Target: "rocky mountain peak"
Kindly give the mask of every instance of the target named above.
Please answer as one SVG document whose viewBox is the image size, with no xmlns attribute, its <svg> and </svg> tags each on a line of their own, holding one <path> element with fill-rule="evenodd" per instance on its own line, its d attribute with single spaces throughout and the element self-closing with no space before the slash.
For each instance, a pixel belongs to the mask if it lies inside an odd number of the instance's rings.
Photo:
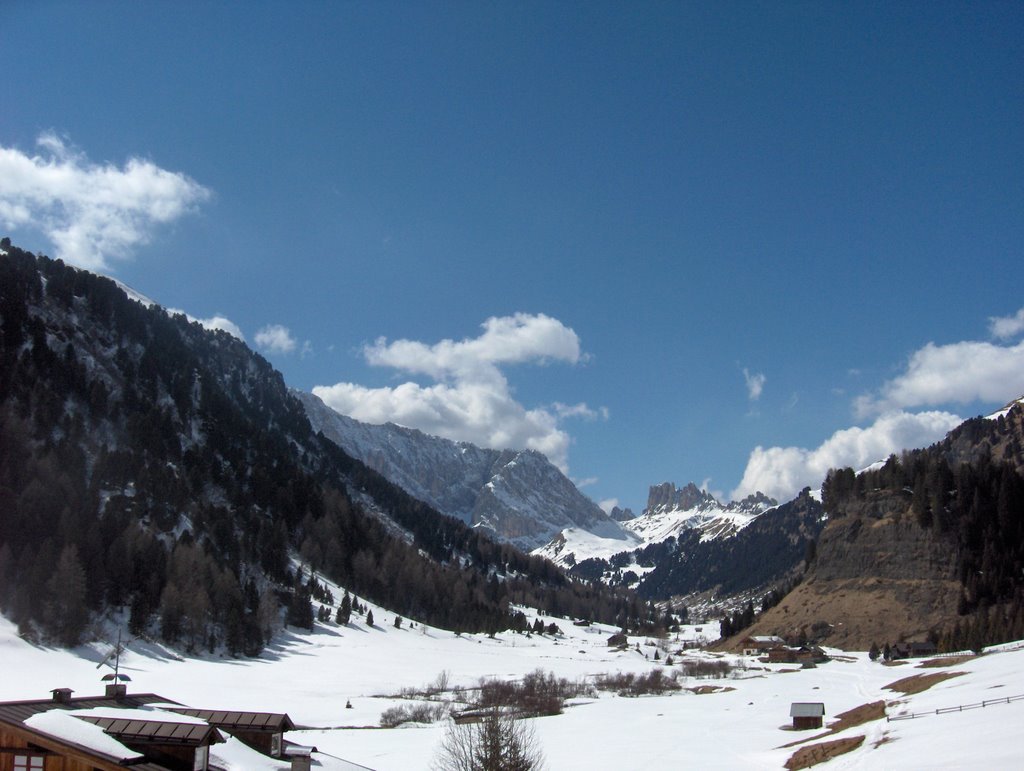
<svg viewBox="0 0 1024 771">
<path fill-rule="evenodd" d="M 681 489 L 677 489 L 673 482 L 665 482 L 650 487 L 647 506 L 643 514 L 677 509 L 690 510 L 697 508 L 703 504 L 718 503 L 713 496 L 697 487 L 692 481 Z"/>
<path fill-rule="evenodd" d="M 629 508 L 621 508 L 615 505 L 609 513 L 609 516 L 614 520 L 618 522 L 626 522 L 636 518 L 636 514 Z"/>
</svg>

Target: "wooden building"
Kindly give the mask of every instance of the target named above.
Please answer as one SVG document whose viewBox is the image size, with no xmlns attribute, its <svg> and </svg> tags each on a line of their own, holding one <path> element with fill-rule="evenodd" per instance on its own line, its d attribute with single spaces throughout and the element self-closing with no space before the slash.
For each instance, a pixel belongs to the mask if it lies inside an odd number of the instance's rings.
<svg viewBox="0 0 1024 771">
<path fill-rule="evenodd" d="M 229 711 L 197 709 L 182 707 L 169 707 L 172 712 L 199 718 L 211 725 L 237 738 L 248 746 L 266 755 L 280 758 L 284 753 L 284 732 L 295 729 L 295 725 L 287 714 L 238 711 Z"/>
<path fill-rule="evenodd" d="M 928 640 L 921 642 L 898 642 L 891 647 L 891 658 L 894 659 L 929 657 L 937 655 L 938 650 L 936 645 Z"/>
<path fill-rule="evenodd" d="M 297 770 L 310 768 L 310 754 L 317 750 L 288 743 L 283 733 L 296 727 L 284 713 L 236 712 L 191 709 L 156 694 L 127 694 L 123 685 L 111 685 L 103 697 L 73 698 L 71 689 L 55 688 L 50 699 L 0 702 L 0 771 L 122 771 L 126 766 L 136 771 L 216 771 L 211 761 L 211 746 L 224 742 L 226 733 L 266 756 L 277 757 Z"/>
<path fill-rule="evenodd" d="M 743 655 L 754 656 L 767 654 L 772 650 L 784 646 L 785 642 L 781 637 L 774 635 L 768 636 L 749 636 L 743 639 L 740 644 Z"/>
<path fill-rule="evenodd" d="M 825 711 L 823 703 L 800 703 L 798 702 L 791 705 L 790 715 L 792 719 L 792 726 L 794 730 L 799 730 L 818 729 L 822 727 Z"/>
<path fill-rule="evenodd" d="M 787 646 L 783 645 L 769 650 L 767 654 L 768 663 L 798 663 L 805 666 L 816 665 L 830 660 L 824 650 L 817 646 Z"/>
</svg>

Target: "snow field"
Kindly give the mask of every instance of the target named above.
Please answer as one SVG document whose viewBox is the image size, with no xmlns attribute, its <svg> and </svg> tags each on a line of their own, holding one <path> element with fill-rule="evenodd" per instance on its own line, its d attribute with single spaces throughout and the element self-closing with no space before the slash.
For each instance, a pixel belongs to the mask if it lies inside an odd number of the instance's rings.
<svg viewBox="0 0 1024 771">
<path fill-rule="evenodd" d="M 129 692 L 153 692 L 195 707 L 287 712 L 296 723 L 316 729 L 289 733 L 291 740 L 319 747 L 324 768 L 332 768 L 333 756 L 381 771 L 430 768 L 445 729 L 445 723 L 378 729 L 381 712 L 392 706 L 415 703 L 399 697 L 403 689 L 422 689 L 447 671 L 450 687 L 472 688 L 483 678 L 518 678 L 539 668 L 571 681 L 624 671 L 642 675 L 660 666 L 647 637 L 630 637 L 630 649 L 620 652 L 606 647 L 613 628 L 597 625 L 580 628 L 567 620 L 540 616 L 560 628 L 562 635 L 461 635 L 408 623 L 394 629 L 394 614 L 370 604 L 378 626 L 368 629 L 359 615 L 346 627 L 319 623 L 312 634 L 287 631 L 258 659 L 232 659 L 215 656 L 181 657 L 152 644 L 135 643 L 121 661 L 121 671 L 132 676 Z M 549 769 L 654 769 L 683 767 L 753 769 L 780 768 L 796 749 L 781 746 L 822 733 L 785 731 L 793 701 L 824 701 L 827 725 L 837 714 L 879 699 L 890 702 L 889 713 L 920 712 L 1024 693 L 1024 649 L 967 658 L 948 669 L 919 669 L 912 663 L 891 667 L 868 661 L 866 654 L 836 654 L 840 658 L 814 669 L 797 670 L 791 665 L 767 665 L 732 654 L 724 658 L 743 667 L 726 680 L 679 679 L 685 689 L 709 684 L 735 689 L 700 696 L 685 690 L 671 695 L 628 698 L 601 691 L 598 697 L 576 699 L 561 715 L 531 720 Z M 892 722 L 874 721 L 819 740 L 866 735 L 861 748 L 831 761 L 828 768 L 1018 768 L 1024 766 L 1024 752 L 1017 736 L 1024 717 L 1024 700 L 965 712 Z M 51 688 L 70 687 L 80 696 L 102 693 L 98 664 L 110 647 L 99 643 L 70 651 L 34 646 L 20 639 L 9 621 L 0 619 L 0 657 L 5 663 L 0 699 L 48 698 Z M 886 684 L 918 673 L 966 671 L 921 693 L 906 696 L 882 689 Z M 243 749 L 221 745 L 222 759 L 235 769 L 247 767 Z M 687 627 L 680 639 L 697 637 L 694 627 Z"/>
</svg>

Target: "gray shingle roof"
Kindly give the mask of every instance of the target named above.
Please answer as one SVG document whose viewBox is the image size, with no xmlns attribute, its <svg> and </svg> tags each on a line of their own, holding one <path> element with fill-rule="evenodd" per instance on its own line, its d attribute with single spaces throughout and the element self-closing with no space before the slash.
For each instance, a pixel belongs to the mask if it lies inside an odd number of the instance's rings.
<svg viewBox="0 0 1024 771">
<path fill-rule="evenodd" d="M 791 717 L 823 717 L 825 713 L 824 703 L 801 703 L 797 702 L 792 704 L 790 714 Z"/>
</svg>

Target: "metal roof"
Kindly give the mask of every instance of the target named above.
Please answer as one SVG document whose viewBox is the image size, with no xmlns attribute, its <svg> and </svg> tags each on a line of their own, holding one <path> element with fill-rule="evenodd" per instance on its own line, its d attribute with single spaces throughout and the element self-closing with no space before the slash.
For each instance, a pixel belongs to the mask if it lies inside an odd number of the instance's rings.
<svg viewBox="0 0 1024 771">
<path fill-rule="evenodd" d="M 224 738 L 217 729 L 207 724 L 193 723 L 179 723 L 140 719 L 130 719 L 88 716 L 77 716 L 82 720 L 98 725 L 108 734 L 126 743 L 176 744 L 194 746 L 224 742 Z"/>
<path fill-rule="evenodd" d="M 286 713 L 274 713 L 243 711 L 211 710 L 180 707 L 172 707 L 168 710 L 181 714 L 199 718 L 214 726 L 230 731 L 235 730 L 277 732 L 281 732 L 294 729 L 295 725 Z"/>
<path fill-rule="evenodd" d="M 791 706 L 790 717 L 823 717 L 825 713 L 824 703 L 793 703 Z"/>
</svg>

